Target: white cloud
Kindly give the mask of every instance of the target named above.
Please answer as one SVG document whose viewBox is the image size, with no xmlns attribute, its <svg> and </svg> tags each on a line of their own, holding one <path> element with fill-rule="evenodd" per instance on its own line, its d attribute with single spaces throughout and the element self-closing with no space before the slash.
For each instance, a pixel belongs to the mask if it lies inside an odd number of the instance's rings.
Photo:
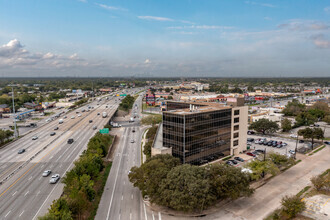
<svg viewBox="0 0 330 220">
<path fill-rule="evenodd" d="M 97 5 L 102 8 L 108 10 L 114 10 L 127 11 L 127 9 L 119 7 L 106 5 L 104 4 L 95 3 L 95 5 Z"/>
<path fill-rule="evenodd" d="M 0 57 L 13 57 L 13 56 L 27 53 L 27 52 L 23 47 L 20 42 L 16 39 L 9 41 L 8 43 L 1 46 L 0 49 Z"/>
<path fill-rule="evenodd" d="M 173 26 L 166 28 L 169 29 L 181 30 L 184 29 L 202 29 L 209 30 L 220 29 L 225 30 L 232 29 L 235 27 L 225 26 L 209 25 L 193 25 L 189 26 Z"/>
<path fill-rule="evenodd" d="M 147 64 L 151 63 L 150 59 L 146 58 L 148 59 L 145 59 L 144 63 Z"/>
<path fill-rule="evenodd" d="M 273 8 L 275 8 L 278 7 L 272 4 L 266 3 L 262 3 L 251 1 L 245 1 L 245 4 L 254 5 L 266 7 Z"/>
<path fill-rule="evenodd" d="M 148 16 L 136 16 L 140 19 L 147 20 L 162 21 L 174 21 L 173 19 L 164 17 Z"/>
<path fill-rule="evenodd" d="M 321 49 L 330 49 L 330 40 L 325 39 L 324 35 L 322 34 L 314 36 L 310 37 L 312 38 L 315 45 L 317 47 Z"/>
<path fill-rule="evenodd" d="M 294 20 L 290 20 L 286 23 L 285 23 L 278 25 L 278 28 L 285 29 L 292 31 L 315 31 L 330 30 L 330 25 L 327 23 L 322 22 L 318 21 L 308 20 L 303 20 L 298 19 Z"/>
</svg>

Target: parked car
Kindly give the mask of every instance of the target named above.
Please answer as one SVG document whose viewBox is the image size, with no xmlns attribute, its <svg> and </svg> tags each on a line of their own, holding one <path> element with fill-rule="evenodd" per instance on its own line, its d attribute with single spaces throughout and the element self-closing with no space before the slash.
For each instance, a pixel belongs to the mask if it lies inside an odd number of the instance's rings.
<svg viewBox="0 0 330 220">
<path fill-rule="evenodd" d="M 230 161 L 234 164 L 236 164 L 234 165 L 238 164 L 238 161 L 234 160 L 227 160 Z"/>
<path fill-rule="evenodd" d="M 287 143 L 283 142 L 282 145 L 283 146 L 287 146 Z"/>
<path fill-rule="evenodd" d="M 276 148 L 282 148 L 284 146 L 282 144 L 278 144 L 277 143 Z"/>
<path fill-rule="evenodd" d="M 248 130 L 247 134 L 251 135 L 256 133 L 253 131 L 249 131 Z"/>
<path fill-rule="evenodd" d="M 299 143 L 304 143 L 304 140 L 299 140 Z"/>
<path fill-rule="evenodd" d="M 261 149 L 258 149 L 254 151 L 264 154 L 265 152 L 265 151 Z"/>
<path fill-rule="evenodd" d="M 21 154 L 25 152 L 25 149 L 19 149 L 18 152 L 18 154 Z"/>
<path fill-rule="evenodd" d="M 51 170 L 47 170 L 43 172 L 42 176 L 45 177 L 49 176 L 51 172 Z"/>
<path fill-rule="evenodd" d="M 243 161 L 245 160 L 240 157 L 234 157 L 235 160 L 242 162 L 245 162 Z"/>
<path fill-rule="evenodd" d="M 254 138 L 247 138 L 248 143 L 249 142 L 253 142 L 254 140 Z"/>
<path fill-rule="evenodd" d="M 231 161 L 226 161 L 226 164 L 229 165 L 234 166 L 235 164 Z"/>
<path fill-rule="evenodd" d="M 294 154 L 295 154 L 295 151 L 293 150 L 289 150 L 289 153 Z"/>
<path fill-rule="evenodd" d="M 330 145 L 330 141 L 325 141 L 324 144 Z"/>
<path fill-rule="evenodd" d="M 251 152 L 249 152 L 247 153 L 246 154 L 253 157 L 255 157 L 257 156 L 253 153 Z"/>
<path fill-rule="evenodd" d="M 56 174 L 52 176 L 50 180 L 50 184 L 55 184 L 59 181 L 60 177 L 60 175 L 58 174 Z"/>
<path fill-rule="evenodd" d="M 297 135 L 295 134 L 291 134 L 290 137 L 293 138 L 297 138 Z"/>
</svg>

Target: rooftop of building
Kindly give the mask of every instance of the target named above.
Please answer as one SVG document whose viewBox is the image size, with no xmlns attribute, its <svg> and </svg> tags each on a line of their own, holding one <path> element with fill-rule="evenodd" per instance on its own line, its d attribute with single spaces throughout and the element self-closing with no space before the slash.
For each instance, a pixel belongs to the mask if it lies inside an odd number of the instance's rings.
<svg viewBox="0 0 330 220">
<path fill-rule="evenodd" d="M 167 102 L 178 103 L 183 103 L 188 104 L 191 106 L 187 108 L 186 108 L 171 110 L 165 112 L 167 112 L 177 114 L 194 114 L 204 112 L 209 112 L 219 110 L 229 109 L 233 108 L 229 106 L 225 106 L 224 104 L 208 102 L 183 102 L 169 101 Z"/>
</svg>

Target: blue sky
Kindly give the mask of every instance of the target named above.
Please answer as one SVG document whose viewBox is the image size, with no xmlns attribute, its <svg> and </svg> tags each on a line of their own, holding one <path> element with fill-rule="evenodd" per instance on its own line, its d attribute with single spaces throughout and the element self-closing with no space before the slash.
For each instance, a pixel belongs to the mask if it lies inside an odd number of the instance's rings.
<svg viewBox="0 0 330 220">
<path fill-rule="evenodd" d="M 299 76 L 330 76 L 330 0 L 260 0 L 250 1 L 228 0 L 110 0 L 0 0 L 0 76 L 139 76 L 143 75 L 158 76 L 196 76 L 241 77 L 256 76 L 260 77 Z"/>
</svg>

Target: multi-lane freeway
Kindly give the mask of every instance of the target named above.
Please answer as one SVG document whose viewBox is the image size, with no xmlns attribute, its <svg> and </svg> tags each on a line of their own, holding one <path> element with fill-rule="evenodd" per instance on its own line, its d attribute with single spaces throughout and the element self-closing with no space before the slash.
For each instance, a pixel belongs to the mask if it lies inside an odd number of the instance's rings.
<svg viewBox="0 0 330 220">
<path fill-rule="evenodd" d="M 53 200 L 59 198 L 62 192 L 64 185 L 59 182 L 56 184 L 50 184 L 49 181 L 52 174 L 59 174 L 62 178 L 68 170 L 72 167 L 73 163 L 87 146 L 88 140 L 101 128 L 108 122 L 110 117 L 114 114 L 118 106 L 119 102 L 117 97 L 111 97 L 110 100 L 104 100 L 100 102 L 94 101 L 88 105 L 95 107 L 88 112 L 82 112 L 82 109 L 87 109 L 86 107 L 82 107 L 78 110 L 67 113 L 63 124 L 59 124 L 58 120 L 53 121 L 37 129 L 33 132 L 12 143 L 4 148 L 0 150 L 0 180 L 2 183 L 0 186 L 0 219 L 35 219 L 39 216 L 45 214 Z M 46 177 L 42 177 L 43 170 L 52 170 L 51 176 Z M 102 118 L 102 112 L 108 112 L 108 118 Z M 71 144 L 66 143 L 69 138 L 73 138 L 74 142 Z M 24 153 L 18 155 L 18 149 L 25 149 Z M 32 136 L 36 136 L 39 138 L 32 141 Z M 50 136 L 50 132 L 56 132 L 56 135 Z M 54 131 L 55 126 L 60 128 Z M 80 117 L 75 111 L 79 111 Z M 76 118 L 71 119 L 72 115 Z M 94 130 L 95 125 L 98 129 Z"/>
<path fill-rule="evenodd" d="M 128 173 L 133 166 L 141 166 L 141 141 L 142 135 L 146 128 L 140 126 L 141 111 L 140 109 L 142 98 L 141 94 L 137 99 L 133 108 L 132 117 L 136 111 L 137 115 L 138 116 L 133 123 L 126 122 L 122 122 L 120 139 L 113 162 L 109 177 L 106 184 L 99 206 L 96 217 L 97 220 L 117 220 L 124 219 L 122 220 L 154 219 L 161 219 L 161 213 L 155 213 L 147 209 L 142 199 L 140 191 L 131 184 L 128 179 Z"/>
</svg>

